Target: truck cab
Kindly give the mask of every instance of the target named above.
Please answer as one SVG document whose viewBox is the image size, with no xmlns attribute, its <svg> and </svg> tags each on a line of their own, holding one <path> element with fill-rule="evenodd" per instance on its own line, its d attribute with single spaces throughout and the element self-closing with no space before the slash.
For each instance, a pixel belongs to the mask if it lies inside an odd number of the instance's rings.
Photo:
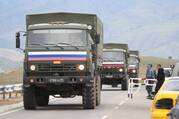
<svg viewBox="0 0 179 119">
<path fill-rule="evenodd" d="M 102 42 L 103 34 L 102 23 L 98 17 L 94 14 L 67 13 L 48 13 L 44 14 L 37 14 L 27 15 L 26 20 L 27 23 L 26 28 L 27 29 L 26 34 L 27 38 L 24 53 L 25 51 L 24 68 L 23 84 L 24 92 L 24 109 L 36 109 L 37 106 L 43 106 L 48 105 L 50 95 L 55 97 L 66 98 L 70 98 L 74 97 L 78 95 L 82 96 L 83 107 L 86 109 L 94 109 L 96 105 L 100 105 L 100 78 L 98 75 L 98 70 L 102 65 L 101 61 L 102 59 Z M 16 48 L 20 48 L 20 32 L 16 32 Z"/>
<path fill-rule="evenodd" d="M 127 44 L 120 44 L 110 43 L 106 43 L 105 45 L 104 43 L 103 54 L 103 65 L 101 73 L 101 78 L 102 84 L 112 85 L 112 87 L 117 87 L 119 83 L 120 84 L 123 86 L 121 86 L 122 90 L 127 90 L 128 84 L 128 76 L 127 72 L 128 60 L 128 48 Z"/>
<path fill-rule="evenodd" d="M 138 78 L 139 74 L 139 62 L 140 64 L 139 52 L 137 51 L 129 51 L 130 53 L 129 62 L 128 60 L 129 64 L 128 68 L 129 76 L 132 78 Z"/>
</svg>

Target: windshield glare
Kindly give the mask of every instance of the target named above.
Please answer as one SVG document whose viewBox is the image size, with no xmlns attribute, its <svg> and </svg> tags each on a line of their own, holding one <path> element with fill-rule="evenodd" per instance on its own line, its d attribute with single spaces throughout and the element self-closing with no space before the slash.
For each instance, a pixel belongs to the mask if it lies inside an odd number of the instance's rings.
<svg viewBox="0 0 179 119">
<path fill-rule="evenodd" d="M 137 65 L 138 63 L 138 61 L 136 57 L 132 56 L 130 56 L 129 61 L 129 65 Z"/>
<path fill-rule="evenodd" d="M 164 87 L 164 90 L 169 91 L 179 91 L 179 79 L 177 80 L 171 80 L 166 83 Z"/>
<path fill-rule="evenodd" d="M 85 30 L 69 29 L 46 29 L 42 30 L 35 30 L 29 31 L 28 36 L 28 45 L 38 44 L 42 45 L 47 44 L 57 44 L 62 46 L 66 44 L 70 44 L 74 46 L 85 46 L 87 45 L 86 32 Z"/>
<path fill-rule="evenodd" d="M 112 62 L 120 61 L 118 62 L 123 61 L 124 61 L 125 57 L 124 53 L 120 51 L 104 51 L 103 54 L 103 61 L 114 61 Z"/>
</svg>

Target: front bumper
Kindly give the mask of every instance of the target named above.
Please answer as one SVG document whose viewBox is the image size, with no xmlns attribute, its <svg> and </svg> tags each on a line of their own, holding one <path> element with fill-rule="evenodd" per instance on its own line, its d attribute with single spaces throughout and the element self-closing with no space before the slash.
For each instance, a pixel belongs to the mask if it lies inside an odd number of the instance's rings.
<svg viewBox="0 0 179 119">
<path fill-rule="evenodd" d="M 101 74 L 101 78 L 102 84 L 114 85 L 121 84 L 122 80 L 125 80 L 126 79 L 126 75 L 124 74 L 112 74 L 114 75 Z"/>
<path fill-rule="evenodd" d="M 94 82 L 93 78 L 90 76 L 44 76 L 46 77 L 40 76 L 42 77 L 38 76 L 38 77 L 31 76 L 29 77 L 24 77 L 24 84 L 27 85 L 25 84 L 30 85 L 43 85 L 54 84 L 58 85 L 63 84 L 81 84 L 90 83 Z"/>
<path fill-rule="evenodd" d="M 129 77 L 132 78 L 138 78 L 138 73 L 129 73 Z"/>
<path fill-rule="evenodd" d="M 125 74 L 103 74 L 102 72 L 101 77 L 103 79 L 123 79 L 125 76 Z"/>
</svg>

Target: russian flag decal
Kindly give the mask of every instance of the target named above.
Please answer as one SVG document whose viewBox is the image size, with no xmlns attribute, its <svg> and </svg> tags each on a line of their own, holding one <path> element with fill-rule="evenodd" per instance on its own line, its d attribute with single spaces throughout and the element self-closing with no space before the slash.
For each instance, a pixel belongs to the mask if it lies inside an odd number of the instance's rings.
<svg viewBox="0 0 179 119">
<path fill-rule="evenodd" d="M 52 51 L 48 52 L 28 52 L 28 60 L 31 61 L 52 61 L 56 60 L 59 61 L 57 60 L 62 61 L 83 61 L 87 60 L 87 52 L 79 51 L 72 52 L 70 51 L 58 51 L 60 52 L 55 51 Z"/>
</svg>

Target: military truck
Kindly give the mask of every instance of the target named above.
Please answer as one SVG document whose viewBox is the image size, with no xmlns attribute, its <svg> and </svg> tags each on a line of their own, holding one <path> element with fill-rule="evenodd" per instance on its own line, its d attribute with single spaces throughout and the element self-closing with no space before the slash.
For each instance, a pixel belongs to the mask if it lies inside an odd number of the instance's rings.
<svg viewBox="0 0 179 119">
<path fill-rule="evenodd" d="M 138 78 L 139 74 L 139 66 L 140 60 L 139 55 L 139 51 L 131 50 L 129 51 L 130 55 L 129 60 L 129 64 L 128 69 L 129 77 L 134 78 Z"/>
<path fill-rule="evenodd" d="M 32 14 L 26 16 L 26 30 L 25 35 L 26 37 L 24 66 L 23 85 L 23 89 L 24 91 L 23 96 L 24 108 L 28 110 L 31 109 L 36 109 L 37 106 L 44 106 L 48 105 L 49 100 L 49 96 L 51 95 L 57 98 L 72 98 L 78 95 L 82 97 L 83 109 L 93 109 L 100 104 L 100 78 L 99 71 L 102 66 L 103 35 L 103 25 L 99 18 L 94 14 L 68 13 L 45 13 L 43 14 Z M 16 33 L 16 48 L 20 48 L 20 38 L 22 31 Z"/>
<path fill-rule="evenodd" d="M 101 72 L 101 80 L 102 84 L 112 85 L 112 87 L 117 87 L 119 83 L 120 84 L 123 86 L 121 86 L 122 90 L 127 90 L 128 88 L 128 56 L 129 58 L 128 50 L 128 46 L 127 44 L 111 43 L 106 43 L 104 44 L 103 53 L 103 66 Z"/>
</svg>

